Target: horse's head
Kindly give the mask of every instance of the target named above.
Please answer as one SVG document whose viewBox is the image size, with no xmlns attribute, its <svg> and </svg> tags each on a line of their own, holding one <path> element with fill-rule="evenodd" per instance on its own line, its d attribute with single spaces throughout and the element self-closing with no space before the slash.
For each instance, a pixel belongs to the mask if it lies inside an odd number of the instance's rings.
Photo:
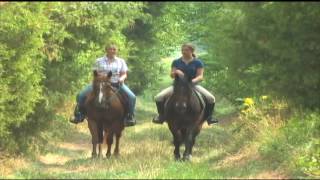
<svg viewBox="0 0 320 180">
<path fill-rule="evenodd" d="M 173 88 L 174 86 L 173 96 L 175 100 L 174 108 L 179 114 L 183 114 L 187 112 L 188 107 L 190 104 L 190 99 L 192 95 L 192 89 L 193 85 L 190 76 L 189 78 L 185 72 L 183 77 L 176 75 L 175 78 Z"/>
<path fill-rule="evenodd" d="M 93 76 L 94 74 L 93 87 L 94 99 L 94 103 L 97 107 L 105 109 L 108 107 L 107 100 L 107 99 L 110 95 L 112 91 L 112 86 L 110 81 L 111 75 L 112 77 L 112 72 L 110 72 L 106 75 L 104 74 L 100 74 L 95 70 L 94 69 Z"/>
</svg>

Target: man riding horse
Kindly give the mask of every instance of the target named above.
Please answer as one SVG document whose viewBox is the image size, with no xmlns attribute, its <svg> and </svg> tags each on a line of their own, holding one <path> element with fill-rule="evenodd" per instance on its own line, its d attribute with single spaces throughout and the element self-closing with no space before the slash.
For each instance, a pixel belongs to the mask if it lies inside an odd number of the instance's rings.
<svg viewBox="0 0 320 180">
<path fill-rule="evenodd" d="M 112 72 L 111 82 L 114 87 L 118 88 L 127 95 L 129 102 L 129 107 L 128 113 L 124 120 L 125 122 L 125 126 L 133 126 L 136 122 L 134 118 L 134 112 L 136 100 L 136 96 L 124 83 L 125 79 L 127 78 L 127 74 L 128 68 L 125 60 L 116 56 L 117 52 L 117 47 L 114 43 L 109 43 L 105 48 L 106 54 L 107 55 L 97 59 L 94 68 L 99 74 L 106 74 L 106 75 L 110 72 Z M 88 93 L 90 93 L 93 89 L 92 84 L 85 87 L 77 96 L 77 104 L 74 113 L 74 117 L 69 121 L 76 124 L 81 122 L 85 119 L 86 115 L 84 104 Z"/>
<path fill-rule="evenodd" d="M 209 125 L 213 123 L 219 122 L 213 118 L 212 114 L 214 110 L 215 102 L 215 97 L 208 91 L 200 85 L 198 83 L 203 80 L 204 66 L 203 62 L 201 60 L 197 59 L 194 53 L 195 49 L 193 45 L 188 43 L 182 45 L 182 57 L 177 59 L 172 62 L 171 71 L 171 76 L 173 79 L 177 75 L 183 77 L 185 72 L 187 76 L 192 78 L 192 81 L 195 85 L 195 90 L 199 92 L 204 96 L 206 101 L 205 110 L 205 117 Z M 161 124 L 165 121 L 164 114 L 164 108 L 165 100 L 172 95 L 173 91 L 173 85 L 159 92 L 155 97 L 157 108 L 159 115 L 153 119 L 153 123 Z"/>
</svg>

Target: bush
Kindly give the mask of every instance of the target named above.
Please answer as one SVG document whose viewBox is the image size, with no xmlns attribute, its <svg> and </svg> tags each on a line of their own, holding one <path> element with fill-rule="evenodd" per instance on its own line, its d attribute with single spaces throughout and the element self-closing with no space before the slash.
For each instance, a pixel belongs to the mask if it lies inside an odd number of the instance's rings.
<svg viewBox="0 0 320 180">
<path fill-rule="evenodd" d="M 299 171 L 294 173 L 304 172 L 309 175 L 319 175 L 320 158 L 319 155 L 319 141 L 320 135 L 319 133 L 320 123 L 318 120 L 320 116 L 320 112 L 306 112 L 302 113 L 298 113 L 288 120 L 288 121 L 284 126 L 280 128 L 279 132 L 268 137 L 264 138 L 263 142 L 260 147 L 260 151 L 261 155 L 270 161 L 274 162 L 276 161 L 293 169 L 298 169 Z"/>
</svg>

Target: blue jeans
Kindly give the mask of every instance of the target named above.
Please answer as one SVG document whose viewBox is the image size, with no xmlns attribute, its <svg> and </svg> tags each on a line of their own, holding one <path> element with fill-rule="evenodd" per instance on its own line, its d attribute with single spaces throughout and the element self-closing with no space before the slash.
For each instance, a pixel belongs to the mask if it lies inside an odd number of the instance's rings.
<svg viewBox="0 0 320 180">
<path fill-rule="evenodd" d="M 124 84 L 123 83 L 120 87 L 120 90 L 124 92 L 128 95 L 129 101 L 129 113 L 130 115 L 134 115 L 134 111 L 136 102 L 136 97 L 134 93 Z M 84 106 L 85 101 L 86 99 L 86 95 L 92 91 L 93 89 L 92 84 L 89 84 L 82 90 L 81 91 L 77 96 L 77 102 L 80 106 Z"/>
</svg>

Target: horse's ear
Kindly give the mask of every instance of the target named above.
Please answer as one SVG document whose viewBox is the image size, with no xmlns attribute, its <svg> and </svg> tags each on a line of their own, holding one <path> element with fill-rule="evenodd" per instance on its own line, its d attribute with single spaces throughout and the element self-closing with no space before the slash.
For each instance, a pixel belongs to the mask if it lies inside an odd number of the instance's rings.
<svg viewBox="0 0 320 180">
<path fill-rule="evenodd" d="M 112 72 L 110 71 L 109 70 L 107 77 L 110 78 L 112 76 Z"/>
<path fill-rule="evenodd" d="M 98 74 L 97 70 L 94 70 L 93 73 L 94 77 L 97 77 L 98 75 Z"/>
</svg>

